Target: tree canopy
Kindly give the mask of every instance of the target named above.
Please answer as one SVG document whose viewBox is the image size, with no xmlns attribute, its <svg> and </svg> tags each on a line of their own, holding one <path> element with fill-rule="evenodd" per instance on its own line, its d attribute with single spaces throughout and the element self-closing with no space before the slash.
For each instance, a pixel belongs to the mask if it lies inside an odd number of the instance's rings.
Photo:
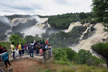
<svg viewBox="0 0 108 72">
<path fill-rule="evenodd" d="M 24 45 L 24 44 L 27 42 L 18 35 L 12 34 L 9 38 L 11 42 L 14 42 L 16 47 L 17 43 L 20 43 Z"/>
<path fill-rule="evenodd" d="M 67 29 L 69 27 L 70 23 L 79 21 L 80 22 L 83 24 L 86 23 L 93 23 L 94 24 L 95 23 L 93 19 L 94 17 L 91 11 L 91 13 L 86 13 L 83 12 L 79 13 L 69 13 L 60 15 L 50 16 L 48 20 L 48 21 L 52 28 L 61 29 Z"/>
<path fill-rule="evenodd" d="M 108 0 L 91 0 L 93 1 L 92 5 L 93 7 L 92 11 L 94 12 L 95 18 L 96 21 L 101 22 L 108 23 Z"/>
</svg>

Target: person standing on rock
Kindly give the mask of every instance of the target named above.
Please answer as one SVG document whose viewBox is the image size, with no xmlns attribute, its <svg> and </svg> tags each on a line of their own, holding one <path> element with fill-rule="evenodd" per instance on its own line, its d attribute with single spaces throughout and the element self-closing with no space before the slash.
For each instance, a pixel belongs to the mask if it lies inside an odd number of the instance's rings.
<svg viewBox="0 0 108 72">
<path fill-rule="evenodd" d="M 26 53 L 27 56 L 28 54 L 28 47 L 26 43 L 24 46 Z"/>
<path fill-rule="evenodd" d="M 11 65 L 9 61 L 9 55 L 6 50 L 6 53 L 1 56 L 1 57 L 3 60 L 7 68 L 7 62 L 10 66 Z"/>
<path fill-rule="evenodd" d="M 23 56 L 24 54 L 24 46 L 25 45 L 21 44 L 22 54 Z"/>
<path fill-rule="evenodd" d="M 15 59 L 15 48 L 14 43 L 13 41 L 11 45 L 10 45 L 12 53 L 13 53 L 13 59 Z"/>
<path fill-rule="evenodd" d="M 18 43 L 18 46 L 20 58 L 22 57 L 22 51 L 21 44 Z"/>
<path fill-rule="evenodd" d="M 33 59 L 33 57 L 34 45 L 33 46 L 32 41 L 28 46 L 29 54 L 30 52 L 30 57 L 32 57 Z"/>
</svg>

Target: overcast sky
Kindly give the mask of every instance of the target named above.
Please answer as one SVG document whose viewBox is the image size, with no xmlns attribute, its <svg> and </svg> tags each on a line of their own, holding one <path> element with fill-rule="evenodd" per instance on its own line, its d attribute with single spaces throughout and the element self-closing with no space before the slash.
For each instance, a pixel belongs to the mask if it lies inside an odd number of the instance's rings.
<svg viewBox="0 0 108 72">
<path fill-rule="evenodd" d="M 34 15 L 34 14 L 45 15 L 54 15 L 67 13 L 82 12 L 89 12 L 91 11 L 91 7 L 90 7 L 92 3 L 92 0 L 0 0 L 0 15 L 5 15 L 20 14 L 25 14 L 23 15 L 27 14 Z"/>
</svg>

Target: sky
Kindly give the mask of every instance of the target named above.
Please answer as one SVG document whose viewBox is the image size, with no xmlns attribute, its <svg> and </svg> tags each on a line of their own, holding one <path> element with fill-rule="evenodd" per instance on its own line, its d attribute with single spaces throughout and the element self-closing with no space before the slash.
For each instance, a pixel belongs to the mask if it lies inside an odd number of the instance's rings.
<svg viewBox="0 0 108 72">
<path fill-rule="evenodd" d="M 49 15 L 55 15 L 68 13 L 83 12 L 91 12 L 91 8 L 92 0 L 0 0 L 0 15 L 3 15 L 1 16 L 6 15 L 21 14 L 25 15 L 29 14 L 30 15 L 44 15 L 42 16 Z"/>
</svg>

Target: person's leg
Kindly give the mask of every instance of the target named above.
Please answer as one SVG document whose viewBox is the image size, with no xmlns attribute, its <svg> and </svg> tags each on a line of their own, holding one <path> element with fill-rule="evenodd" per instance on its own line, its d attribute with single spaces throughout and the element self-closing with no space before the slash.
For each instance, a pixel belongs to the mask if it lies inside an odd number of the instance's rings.
<svg viewBox="0 0 108 72">
<path fill-rule="evenodd" d="M 22 56 L 23 54 L 23 50 L 21 50 Z"/>
<path fill-rule="evenodd" d="M 37 50 L 35 50 L 35 54 L 37 54 Z"/>
<path fill-rule="evenodd" d="M 33 57 L 33 50 L 32 52 L 32 59 Z"/>
<path fill-rule="evenodd" d="M 11 65 L 8 59 L 7 62 L 10 66 Z"/>
<path fill-rule="evenodd" d="M 21 59 L 21 50 L 19 50 L 20 57 Z"/>
<path fill-rule="evenodd" d="M 31 51 L 29 53 L 31 58 Z"/>
<path fill-rule="evenodd" d="M 15 50 L 13 53 L 13 59 L 15 59 Z"/>
<path fill-rule="evenodd" d="M 23 54 L 23 49 L 22 51 L 22 56 Z"/>
<path fill-rule="evenodd" d="M 39 54 L 39 50 L 37 50 L 37 54 Z"/>
<path fill-rule="evenodd" d="M 26 54 L 28 54 L 27 48 L 26 50 Z"/>
<path fill-rule="evenodd" d="M 4 62 L 7 68 L 7 61 L 4 61 Z"/>
</svg>

